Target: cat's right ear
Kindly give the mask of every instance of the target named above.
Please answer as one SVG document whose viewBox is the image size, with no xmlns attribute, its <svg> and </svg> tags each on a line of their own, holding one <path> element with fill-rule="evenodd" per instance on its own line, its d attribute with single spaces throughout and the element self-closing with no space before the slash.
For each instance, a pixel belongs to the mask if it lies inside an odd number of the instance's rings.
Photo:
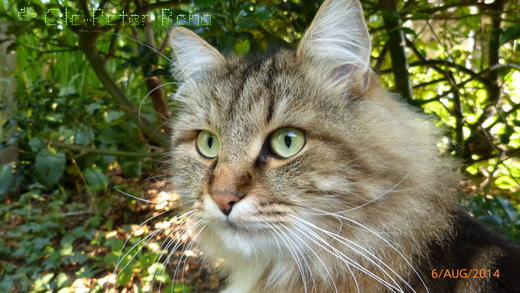
<svg viewBox="0 0 520 293">
<path fill-rule="evenodd" d="M 177 79 L 185 80 L 195 73 L 198 72 L 209 69 L 225 61 L 224 57 L 213 47 L 193 32 L 192 31 L 182 27 L 176 27 L 170 30 L 168 42 L 173 51 L 174 59 L 174 73 Z"/>
<path fill-rule="evenodd" d="M 312 60 L 321 67 L 322 76 L 328 76 L 330 80 L 335 81 L 339 86 L 351 83 L 350 94 L 359 94 L 364 92 L 368 84 L 371 43 L 360 0 L 325 0 L 302 39 L 296 53 L 298 58 Z"/>
</svg>

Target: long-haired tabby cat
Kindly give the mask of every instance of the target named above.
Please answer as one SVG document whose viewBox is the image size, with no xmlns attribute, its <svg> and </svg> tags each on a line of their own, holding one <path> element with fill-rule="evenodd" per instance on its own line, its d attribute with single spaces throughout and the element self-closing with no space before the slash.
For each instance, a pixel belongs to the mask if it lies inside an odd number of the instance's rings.
<svg viewBox="0 0 520 293">
<path fill-rule="evenodd" d="M 174 74 L 182 82 L 174 97 L 180 107 L 173 126 L 173 179 L 176 191 L 182 196 L 195 232 L 197 244 L 207 258 L 221 261 L 220 268 L 228 280 L 223 292 L 243 293 L 248 292 L 520 292 L 520 251 L 457 209 L 454 193 L 458 177 L 454 170 L 456 166 L 450 159 L 439 156 L 437 146 L 438 132 L 426 118 L 400 102 L 381 87 L 369 69 L 370 41 L 360 2 L 353 0 L 326 0 L 295 51 L 281 50 L 275 54 L 259 57 L 226 58 L 195 34 L 185 28 L 173 28 L 169 41 L 176 59 Z"/>
</svg>

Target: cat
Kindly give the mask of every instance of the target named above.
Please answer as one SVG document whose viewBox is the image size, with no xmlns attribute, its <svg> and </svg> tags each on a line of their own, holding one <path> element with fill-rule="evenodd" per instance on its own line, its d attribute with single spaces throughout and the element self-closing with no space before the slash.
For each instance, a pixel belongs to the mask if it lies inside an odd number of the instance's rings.
<svg viewBox="0 0 520 293">
<path fill-rule="evenodd" d="M 219 269 L 227 281 L 223 293 L 294 292 L 520 292 L 520 250 L 487 229 L 457 207 L 455 195 L 459 178 L 456 172 L 457 161 L 438 155 L 439 132 L 428 118 L 402 103 L 382 87 L 369 67 L 371 44 L 361 5 L 357 0 L 326 0 L 300 42 L 296 51 L 282 50 L 270 55 L 225 58 L 214 48 L 188 29 L 180 27 L 171 29 L 169 40 L 175 59 L 172 71 L 180 84 L 173 98 L 178 106 L 172 129 L 172 180 L 184 203 L 197 246 L 207 259 L 220 262 Z"/>
</svg>

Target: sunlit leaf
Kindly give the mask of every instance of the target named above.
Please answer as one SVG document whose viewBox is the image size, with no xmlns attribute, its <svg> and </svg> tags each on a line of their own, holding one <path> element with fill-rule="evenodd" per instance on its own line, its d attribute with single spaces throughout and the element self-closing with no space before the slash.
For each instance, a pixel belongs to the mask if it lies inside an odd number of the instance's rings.
<svg viewBox="0 0 520 293">
<path fill-rule="evenodd" d="M 240 56 L 245 55 L 249 52 L 250 48 L 250 43 L 248 39 L 240 39 L 235 42 L 234 50 L 235 54 Z"/>
<path fill-rule="evenodd" d="M 509 190 L 513 188 L 518 187 L 518 184 L 514 179 L 507 175 L 503 175 L 505 176 L 501 176 L 495 180 L 495 184 L 498 188 L 506 190 Z"/>
</svg>

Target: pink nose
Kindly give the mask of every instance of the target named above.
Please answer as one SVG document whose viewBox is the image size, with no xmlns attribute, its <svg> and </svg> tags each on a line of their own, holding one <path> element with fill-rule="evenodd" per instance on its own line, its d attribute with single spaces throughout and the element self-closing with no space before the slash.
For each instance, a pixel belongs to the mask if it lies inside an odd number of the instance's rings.
<svg viewBox="0 0 520 293">
<path fill-rule="evenodd" d="M 234 204 L 241 200 L 242 196 L 234 192 L 226 190 L 216 190 L 211 193 L 211 196 L 213 200 L 218 206 L 219 208 L 226 216 L 230 214 L 231 211 Z"/>
<path fill-rule="evenodd" d="M 240 201 L 252 188 L 252 177 L 251 173 L 230 165 L 223 160 L 220 160 L 212 174 L 208 177 L 207 188 L 208 192 L 213 200 L 218 206 L 225 216 L 230 214 L 234 204 Z"/>
</svg>

